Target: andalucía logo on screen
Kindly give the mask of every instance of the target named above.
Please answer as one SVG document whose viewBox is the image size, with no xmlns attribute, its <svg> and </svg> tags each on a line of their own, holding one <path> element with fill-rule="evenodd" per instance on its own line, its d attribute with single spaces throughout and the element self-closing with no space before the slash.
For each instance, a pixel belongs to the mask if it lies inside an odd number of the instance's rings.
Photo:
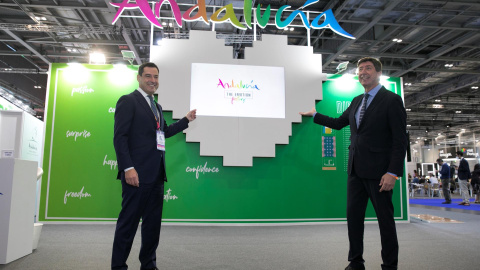
<svg viewBox="0 0 480 270">
<path fill-rule="evenodd" d="M 254 94 L 250 91 L 244 91 L 246 90 L 253 89 L 260 90 L 257 85 L 253 83 L 252 79 L 250 84 L 244 84 L 242 80 L 240 80 L 237 84 L 232 78 L 232 80 L 227 82 L 227 81 L 223 82 L 219 77 L 219 81 L 217 85 L 217 88 L 222 87 L 225 91 L 225 98 L 230 99 L 231 99 L 231 105 L 235 102 L 242 101 L 240 102 L 245 103 L 246 99 L 252 99 Z M 232 91 L 232 90 L 236 90 L 237 91 Z"/>
<path fill-rule="evenodd" d="M 252 28 L 252 9 L 256 12 L 257 23 L 262 29 L 267 26 L 271 13 L 271 5 L 269 4 L 262 14 L 262 10 L 258 3 L 257 8 L 252 8 L 252 0 L 244 0 L 243 14 L 246 22 L 243 24 L 238 20 L 235 14 L 233 4 L 231 3 L 218 9 L 208 18 L 205 0 L 198 0 L 197 5 L 192 6 L 182 15 L 178 4 L 173 0 L 162 0 L 154 2 L 153 9 L 150 5 L 148 0 L 136 0 L 135 3 L 129 3 L 131 0 L 124 0 L 120 3 L 109 2 L 113 6 L 118 7 L 118 10 L 112 22 L 113 25 L 118 19 L 125 9 L 134 9 L 139 8 L 144 16 L 155 26 L 162 29 L 163 27 L 159 20 L 161 5 L 168 3 L 178 26 L 182 27 L 182 20 L 189 21 L 203 21 L 207 24 L 210 22 L 218 23 L 229 22 L 235 27 L 244 30 L 248 28 Z M 300 17 L 305 28 L 310 29 L 316 29 L 329 28 L 336 33 L 347 38 L 354 39 L 356 38 L 344 30 L 337 22 L 331 9 L 325 11 L 317 16 L 310 23 L 308 20 L 307 11 L 302 10 L 306 7 L 319 1 L 320 0 L 307 0 L 303 6 L 295 10 L 288 10 L 292 6 L 286 5 L 279 8 L 275 15 L 275 24 L 278 28 L 282 29 L 289 26 L 298 15 Z M 291 12 L 285 20 L 281 19 L 286 16 L 284 13 Z M 222 12 L 226 13 L 222 17 L 218 18 Z"/>
</svg>

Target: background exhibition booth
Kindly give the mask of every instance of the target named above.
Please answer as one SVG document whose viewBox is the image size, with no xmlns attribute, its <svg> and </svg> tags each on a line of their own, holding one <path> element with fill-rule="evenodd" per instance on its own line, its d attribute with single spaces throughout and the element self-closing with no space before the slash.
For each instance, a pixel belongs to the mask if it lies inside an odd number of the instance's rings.
<svg viewBox="0 0 480 270">
<path fill-rule="evenodd" d="M 299 113 L 315 106 L 318 112 L 334 117 L 340 116 L 348 107 L 352 98 L 364 92 L 355 74 L 323 74 L 321 68 L 321 55 L 313 53 L 312 47 L 287 45 L 287 36 L 264 35 L 245 51 L 245 59 L 233 59 L 231 48 L 224 45 L 224 41 L 216 38 L 215 32 L 191 31 L 189 38 L 164 40 L 151 48 L 151 60 L 160 67 L 159 87 L 156 97 L 163 108 L 165 120 L 169 123 L 181 118 L 191 109 L 196 108 L 198 117 L 184 132 L 167 140 L 166 149 L 168 182 L 165 187 L 163 221 L 168 224 L 225 225 L 283 225 L 346 222 L 346 181 L 350 129 L 346 128 L 338 131 L 314 124 L 311 117 L 301 117 Z M 121 183 L 116 179 L 117 164 L 113 143 L 113 129 L 116 101 L 137 88 L 137 66 L 114 65 L 66 64 L 55 63 L 50 66 L 44 123 L 27 113 L 11 110 L 12 104 L 3 104 L 0 119 L 1 132 L 0 137 L 1 155 L 0 210 L 3 217 L 0 224 L 0 263 L 4 264 L 31 253 L 38 241 L 39 233 L 34 234 L 34 223 L 84 223 L 115 222 L 121 206 Z M 401 176 L 394 190 L 393 200 L 396 222 L 409 222 L 407 179 Z M 382 78 L 381 83 L 389 90 L 403 97 L 401 78 Z M 366 221 L 376 221 L 374 209 L 369 204 Z"/>
<path fill-rule="evenodd" d="M 326 75 L 321 70 L 321 55 L 313 53 L 312 47 L 287 45 L 287 37 L 265 35 L 250 48 L 246 48 L 245 59 L 233 59 L 231 49 L 215 36 L 215 32 L 192 31 L 188 39 L 166 39 L 151 49 L 151 61 L 156 63 L 160 70 L 158 97 L 168 123 L 183 117 L 190 109 L 197 108 L 198 117 L 184 133 L 167 139 L 166 156 L 168 179 L 165 190 L 163 219 L 165 223 L 180 224 L 302 224 L 346 221 L 346 173 L 350 132 L 348 128 L 338 131 L 314 124 L 311 118 L 299 116 L 299 112 L 309 110 L 314 106 L 321 113 L 337 117 L 345 110 L 355 96 L 364 92 L 355 75 Z M 136 79 L 137 66 L 51 64 L 47 99 L 44 161 L 39 217 L 42 222 L 114 222 L 118 215 L 121 203 L 121 183 L 116 179 L 117 163 L 113 146 L 113 127 L 116 102 L 120 96 L 130 93 L 138 86 Z M 395 220 L 408 221 L 408 192 L 406 188 L 406 178 L 401 177 L 394 190 Z M 388 89 L 402 96 L 401 78 L 384 78 L 381 83 Z M 374 210 L 370 205 L 367 212 L 366 221 L 376 221 Z"/>
<path fill-rule="evenodd" d="M 20 110 L 15 106 L 4 99 L 0 97 L 0 148 L 1 152 L 0 159 L 0 264 L 5 264 L 31 253 L 36 248 L 40 234 L 42 224 L 35 223 L 36 202 L 38 197 L 37 188 L 37 181 L 41 176 L 44 123 L 33 116 Z"/>
</svg>

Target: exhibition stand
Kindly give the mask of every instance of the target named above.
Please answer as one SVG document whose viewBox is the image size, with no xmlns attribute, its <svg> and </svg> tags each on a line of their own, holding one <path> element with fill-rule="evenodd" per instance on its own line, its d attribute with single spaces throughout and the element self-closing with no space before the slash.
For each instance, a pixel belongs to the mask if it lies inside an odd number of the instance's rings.
<svg viewBox="0 0 480 270">
<path fill-rule="evenodd" d="M 0 243 L 0 264 L 5 264 L 29 254 L 37 247 L 42 224 L 34 224 L 36 208 L 36 199 L 37 181 L 41 179 L 41 165 L 43 134 L 43 122 L 33 116 L 21 111 L 11 110 L 1 110 L 0 115 L 0 149 L 1 153 L 0 160 Z"/>
<path fill-rule="evenodd" d="M 197 119 L 190 123 L 188 129 L 166 140 L 166 168 L 168 180 L 164 187 L 163 224 L 229 225 L 233 224 L 254 225 L 346 222 L 346 194 L 348 153 L 350 129 L 335 130 L 314 124 L 311 117 L 301 117 L 300 112 L 316 107 L 317 112 L 333 117 L 339 117 L 348 107 L 354 97 L 363 93 L 364 89 L 354 75 L 329 75 L 321 72 L 321 55 L 313 53 L 312 47 L 288 45 L 286 36 L 264 35 L 245 50 L 245 59 L 233 59 L 231 49 L 211 31 L 190 31 L 188 39 L 163 39 L 161 45 L 151 46 L 151 59 L 159 68 L 158 102 L 162 106 L 166 123 L 170 124 L 183 117 L 190 109 L 197 109 Z M 120 97 L 130 93 L 138 87 L 137 66 L 126 66 L 52 63 L 49 72 L 49 84 L 45 117 L 45 139 L 44 172 L 38 221 L 43 222 L 115 222 L 121 207 L 121 182 L 117 180 L 118 166 L 113 143 L 113 132 L 116 104 Z M 394 215 L 397 222 L 408 222 L 408 191 L 405 178 L 400 178 L 393 192 Z M 403 96 L 401 78 L 385 78 L 381 83 L 387 89 L 398 95 Z M 375 211 L 369 203 L 365 221 L 376 221 Z M 264 108 L 280 108 L 274 117 Z"/>
<path fill-rule="evenodd" d="M 0 221 L 0 264 L 5 264 L 29 254 L 32 253 L 33 239 L 33 214 L 35 210 L 35 196 L 36 182 L 37 162 L 25 160 L 5 158 L 0 158 L 0 170 L 2 173 L 0 184 L 0 216 L 2 217 Z"/>
</svg>

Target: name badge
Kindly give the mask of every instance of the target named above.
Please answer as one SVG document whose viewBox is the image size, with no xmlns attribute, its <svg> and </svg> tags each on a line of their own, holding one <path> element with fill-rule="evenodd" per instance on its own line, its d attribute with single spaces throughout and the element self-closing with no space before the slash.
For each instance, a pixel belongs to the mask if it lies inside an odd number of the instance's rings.
<svg viewBox="0 0 480 270">
<path fill-rule="evenodd" d="M 156 132 L 157 150 L 164 151 L 165 151 L 165 136 L 163 131 L 159 130 L 156 131 Z"/>
</svg>

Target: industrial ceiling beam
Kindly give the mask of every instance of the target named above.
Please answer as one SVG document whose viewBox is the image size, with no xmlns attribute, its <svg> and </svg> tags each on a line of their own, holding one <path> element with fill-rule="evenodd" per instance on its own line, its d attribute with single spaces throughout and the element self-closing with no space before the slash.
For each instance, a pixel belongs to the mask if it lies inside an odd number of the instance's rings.
<svg viewBox="0 0 480 270">
<path fill-rule="evenodd" d="M 70 9 L 75 10 L 73 9 L 93 10 L 104 11 L 108 11 L 108 8 L 104 6 L 103 7 L 99 6 L 93 6 L 73 5 L 58 5 L 38 4 L 21 4 L 25 7 L 34 8 L 38 9 L 39 8 L 47 8 L 66 9 Z M 13 3 L 0 3 L 0 7 L 16 7 L 17 5 Z"/>
<path fill-rule="evenodd" d="M 135 58 L 137 64 L 140 65 L 142 64 L 142 61 L 137 50 L 128 33 L 122 32 L 122 35 L 130 50 L 134 52 Z M 115 8 L 111 5 L 110 4 L 108 0 L 105 0 L 105 2 L 108 7 L 109 11 L 113 14 L 117 13 L 116 12 Z M 116 22 L 121 28 L 122 24 L 122 19 L 121 18 Z"/>
<path fill-rule="evenodd" d="M 29 50 L 35 55 L 43 61 L 48 64 L 50 64 L 50 61 L 46 58 L 34 48 L 27 43 L 12 32 L 9 30 L 3 30 L 3 31 L 16 40 L 16 41 Z"/>
<path fill-rule="evenodd" d="M 407 27 L 414 28 L 429 28 L 437 30 L 437 29 L 446 30 L 469 31 L 479 31 L 480 27 L 465 27 L 461 25 L 455 24 L 457 25 L 441 25 L 437 23 L 431 23 L 415 24 L 407 22 L 378 21 L 376 25 L 395 26 Z M 369 22 L 369 20 L 365 19 L 347 19 L 345 20 L 341 20 L 339 21 L 344 22 L 356 24 L 364 24 Z"/>
<path fill-rule="evenodd" d="M 398 71 L 390 75 L 396 77 L 400 77 L 405 74 L 431 61 L 436 59 L 436 58 L 445 54 L 459 47 L 463 44 L 467 43 L 476 39 L 480 38 L 480 34 L 476 32 L 467 32 L 467 33 L 458 38 L 449 42 L 450 44 L 443 46 L 428 54 L 427 59 L 420 59 L 415 61 L 409 65 L 406 70 Z"/>
<path fill-rule="evenodd" d="M 410 95 L 405 98 L 405 105 L 408 107 L 421 103 L 433 98 L 470 86 L 476 84 L 480 83 L 480 76 L 476 75 L 472 75 L 462 75 L 455 78 L 449 80 L 450 82 L 449 84 L 436 87 L 430 87 L 418 93 Z"/>
<path fill-rule="evenodd" d="M 359 38 L 374 26 L 396 6 L 403 1 L 401 0 L 396 0 L 394 1 L 389 1 L 384 3 L 388 3 L 382 10 L 375 14 L 374 19 L 369 22 L 363 26 L 357 29 L 353 34 L 354 37 Z M 329 56 L 323 64 L 324 69 L 333 61 L 340 55 L 349 47 L 356 42 L 356 39 L 351 39 L 344 41 L 335 54 Z"/>
</svg>

